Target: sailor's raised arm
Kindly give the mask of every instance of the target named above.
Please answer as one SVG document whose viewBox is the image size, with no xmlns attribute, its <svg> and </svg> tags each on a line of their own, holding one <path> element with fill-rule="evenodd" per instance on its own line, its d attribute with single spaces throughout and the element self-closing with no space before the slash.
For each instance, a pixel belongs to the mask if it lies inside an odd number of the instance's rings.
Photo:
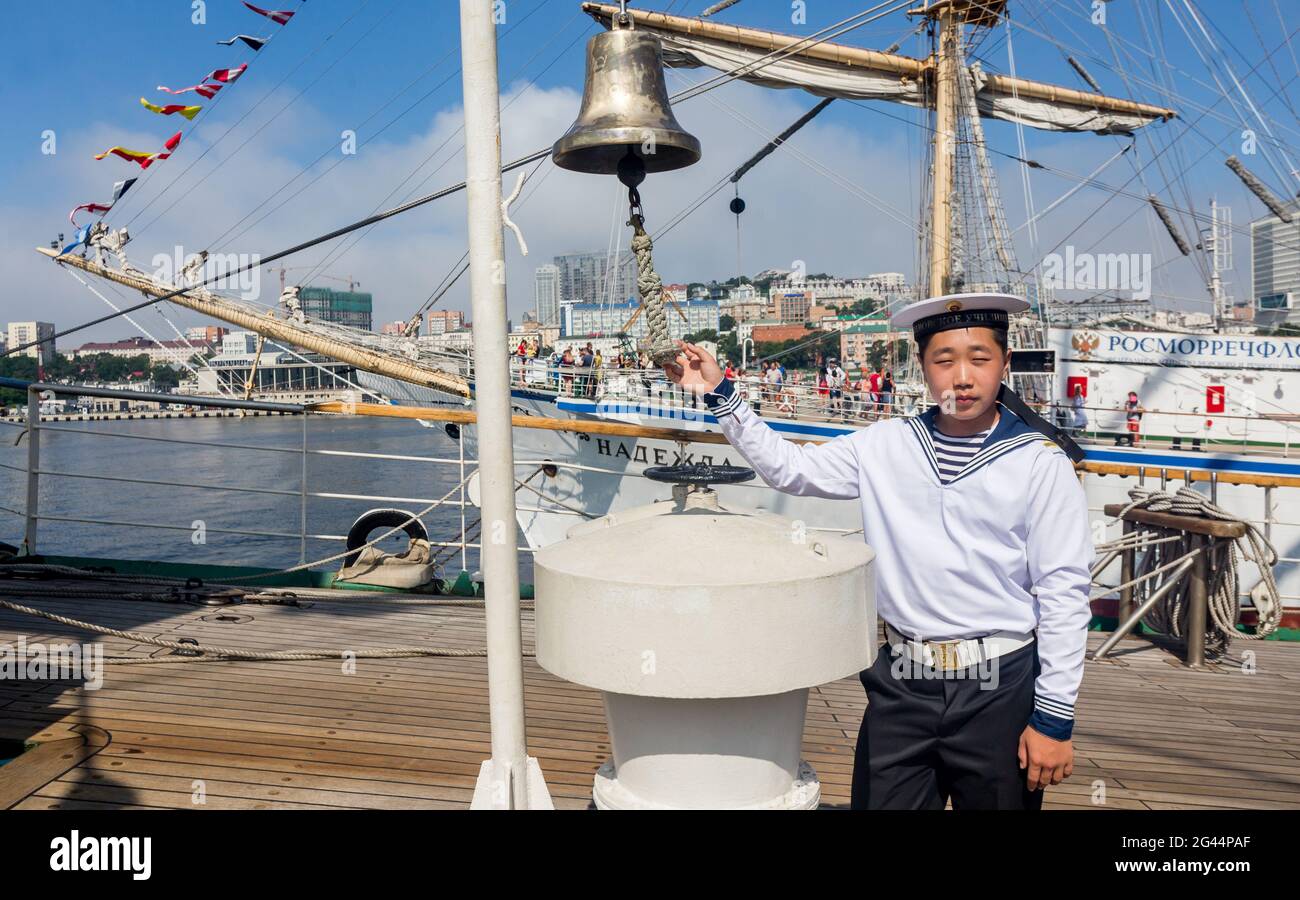
<svg viewBox="0 0 1300 900">
<path fill-rule="evenodd" d="M 710 353 L 692 344 L 678 342 L 683 349 L 676 365 L 664 366 L 668 377 L 676 383 L 701 395 L 718 421 L 724 435 L 763 480 L 776 489 L 787 493 L 837 499 L 855 499 L 859 497 L 859 467 L 858 442 L 853 434 L 843 435 L 821 445 L 798 445 L 786 440 L 758 417 L 736 391 L 734 382 L 726 378 Z"/>
</svg>

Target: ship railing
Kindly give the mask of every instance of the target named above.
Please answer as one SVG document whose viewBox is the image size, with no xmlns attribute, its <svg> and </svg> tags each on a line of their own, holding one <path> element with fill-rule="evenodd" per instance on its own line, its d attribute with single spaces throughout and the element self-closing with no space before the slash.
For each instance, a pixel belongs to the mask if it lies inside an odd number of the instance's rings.
<svg viewBox="0 0 1300 900">
<path fill-rule="evenodd" d="M 21 429 L 27 442 L 25 466 L 0 461 L 0 467 L 22 474 L 26 480 L 26 501 L 22 509 L 0 504 L 0 510 L 24 520 L 23 552 L 36 555 L 40 522 L 64 522 L 116 528 L 144 528 L 193 533 L 194 526 L 163 520 L 131 520 L 54 515 L 41 512 L 41 500 L 51 498 L 51 484 L 66 481 L 153 485 L 252 496 L 298 498 L 298 530 L 274 531 L 232 528 L 206 528 L 210 533 L 298 542 L 300 561 L 306 562 L 307 540 L 344 543 L 347 536 L 309 530 L 307 500 L 348 501 L 419 505 L 434 503 L 459 510 L 460 532 L 450 540 L 430 540 L 442 552 L 460 556 L 462 568 L 469 569 L 469 551 L 481 549 L 481 543 L 467 539 L 467 518 L 476 508 L 467 495 L 466 482 L 477 469 L 477 460 L 466 456 L 460 440 L 456 456 L 396 454 L 324 448 L 310 445 L 308 421 L 318 415 L 343 413 L 407 418 L 462 427 L 474 424 L 474 411 L 341 402 L 301 405 L 218 397 L 186 396 L 186 403 L 198 407 L 252 410 L 262 414 L 301 415 L 303 425 L 298 446 L 261 445 L 77 427 L 64 422 L 49 424 L 41 418 L 41 394 L 116 397 L 174 402 L 174 395 L 72 385 L 35 384 L 0 378 L 0 386 L 27 389 L 26 420 L 0 422 Z M 41 467 L 41 432 L 78 434 L 109 441 L 148 442 L 266 454 L 297 454 L 301 459 L 296 482 L 271 488 L 125 477 L 103 472 L 64 472 Z M 452 467 L 459 480 L 458 497 L 437 501 L 430 498 L 312 490 L 308 478 L 308 459 L 328 457 Z M 1248 519 L 1272 539 L 1274 528 L 1300 526 L 1278 516 L 1277 492 L 1300 487 L 1300 478 L 1087 462 L 1080 466 L 1081 478 L 1109 475 L 1137 476 L 1140 485 L 1156 478 L 1162 491 L 1173 481 L 1208 482 L 1210 500 L 1217 501 L 1219 484 L 1252 484 L 1261 488 L 1262 515 Z M 539 471 L 553 479 L 559 470 L 599 473 L 620 477 L 645 477 L 637 467 L 598 466 L 552 459 L 517 458 L 514 463 L 518 473 L 519 510 L 595 517 L 600 513 L 575 509 L 536 491 L 531 481 Z M 516 417 L 515 426 L 676 441 L 683 454 L 689 443 L 726 443 L 723 435 L 599 420 L 527 421 L 530 417 Z M 817 528 L 825 532 L 853 535 L 862 529 Z M 1280 562 L 1300 564 L 1300 558 L 1283 556 Z M 519 546 L 521 552 L 535 552 L 533 547 Z"/>
<path fill-rule="evenodd" d="M 692 402 L 691 394 L 673 385 L 659 369 L 603 365 L 596 367 L 551 365 L 545 360 L 511 357 L 514 387 L 549 392 L 563 398 L 591 399 L 605 406 L 623 403 L 631 410 L 648 403 L 676 408 L 704 408 L 702 402 Z M 736 388 L 756 412 L 764 416 L 809 421 L 848 423 L 867 422 L 912 412 L 921 398 L 903 391 L 873 394 L 847 386 L 835 392 L 828 387 L 822 390 L 816 383 L 797 379 L 800 373 L 792 373 L 794 377 L 780 384 L 764 383 L 755 378 L 736 379 Z"/>
<path fill-rule="evenodd" d="M 1129 435 L 1133 433 L 1135 446 L 1148 446 L 1156 439 L 1162 448 L 1178 450 L 1254 453 L 1292 457 L 1292 444 L 1300 446 L 1300 414 L 1262 414 L 1252 415 L 1143 409 L 1135 432 L 1130 431 L 1128 413 L 1122 407 L 1082 406 L 1086 423 L 1081 427 L 1074 427 L 1074 411 L 1068 400 L 1052 403 L 1047 411 L 1040 410 L 1047 418 L 1076 436 L 1099 442 L 1110 440 L 1125 444 Z"/>
<path fill-rule="evenodd" d="M 899 389 L 889 394 L 856 389 L 857 382 L 851 380 L 837 395 L 807 378 L 806 373 L 792 372 L 782 384 L 770 384 L 752 376 L 736 379 L 737 389 L 757 413 L 766 417 L 828 423 L 861 424 L 924 410 L 933 401 L 924 395 Z M 1144 409 L 1136 439 L 1139 446 L 1155 437 L 1163 446 L 1173 450 L 1253 452 L 1292 457 L 1292 444 L 1300 446 L 1300 415 L 1220 413 Z M 514 386 L 600 402 L 604 408 L 623 402 L 631 410 L 648 403 L 676 408 L 702 408 L 702 404 L 671 384 L 659 369 L 608 365 L 593 367 L 551 365 L 547 359 L 511 357 Z M 1074 409 L 1068 400 L 1038 402 L 1026 396 L 1025 401 L 1040 414 L 1074 435 L 1097 443 L 1116 439 L 1127 443 L 1127 415 L 1123 407 L 1083 406 L 1087 424 L 1074 428 Z"/>
<path fill-rule="evenodd" d="M 1149 480 L 1158 478 L 1161 491 L 1167 490 L 1171 481 L 1183 480 L 1187 484 L 1206 482 L 1211 502 L 1217 502 L 1220 485 L 1248 485 L 1260 488 L 1264 515 L 1246 518 L 1272 539 L 1274 527 L 1300 527 L 1300 521 L 1286 521 L 1277 516 L 1276 494 L 1279 490 L 1300 488 L 1300 477 L 1191 467 L 1184 469 L 1163 468 L 1135 463 L 1085 461 L 1076 467 L 1081 479 L 1113 475 L 1137 478 L 1139 485 L 1145 486 Z M 516 428 L 549 430 L 638 439 L 650 439 L 676 443 L 684 455 L 690 444 L 728 444 L 726 437 L 717 431 L 691 431 L 662 426 L 594 419 L 556 419 L 540 416 L 516 415 L 513 420 Z M 447 422 L 461 428 L 476 421 L 475 411 L 369 405 L 358 405 L 352 411 L 360 414 Z M 643 473 L 634 467 L 601 467 L 559 462 L 548 460 L 516 460 L 517 465 L 544 465 L 553 469 L 569 468 L 626 477 L 643 477 Z M 344 404 L 322 404 L 325 410 L 342 411 Z M 742 486 L 762 490 L 762 483 L 752 482 Z M 1300 558 L 1283 557 L 1281 561 L 1291 563 L 1300 562 Z M 558 506 L 544 511 L 565 512 Z M 861 533 L 861 528 L 844 533 Z"/>
<path fill-rule="evenodd" d="M 299 564 L 307 562 L 308 541 L 346 544 L 347 535 L 316 531 L 309 528 L 308 501 L 363 503 L 417 509 L 434 505 L 459 510 L 460 530 L 448 540 L 429 539 L 442 564 L 459 555 L 462 569 L 469 570 L 469 552 L 481 550 L 481 543 L 466 539 L 468 518 L 477 509 L 467 494 L 467 482 L 477 469 L 477 461 L 466 457 L 461 442 L 456 456 L 397 454 L 326 448 L 310 444 L 309 420 L 328 416 L 310 405 L 191 395 L 182 398 L 186 406 L 204 409 L 240 410 L 259 415 L 301 416 L 301 439 L 292 446 L 244 443 L 78 426 L 79 417 L 57 416 L 55 421 L 41 412 L 42 397 L 52 395 L 140 400 L 167 404 L 179 402 L 177 395 L 73 385 L 25 382 L 0 377 L 0 387 L 27 390 L 25 417 L 0 420 L 0 424 L 19 430 L 11 448 L 26 442 L 25 464 L 19 465 L 0 459 L 0 467 L 25 479 L 24 502 L 20 509 L 6 496 L 0 510 L 23 521 L 22 555 L 40 555 L 39 534 L 48 523 L 85 525 L 116 529 L 147 529 L 166 532 L 210 535 L 297 543 Z M 161 476 L 133 477 L 108 471 L 68 471 L 50 468 L 42 462 L 42 435 L 75 435 L 101 442 L 159 445 L 265 456 L 297 455 L 301 462 L 277 465 L 277 470 L 295 472 L 290 482 L 268 487 L 234 483 L 212 484 Z M 297 500 L 297 530 L 274 530 L 217 526 L 202 521 L 202 516 L 185 516 L 185 523 L 173 517 L 60 515 L 45 511 L 57 497 L 55 485 L 77 484 L 80 494 L 93 496 L 97 485 L 148 486 L 175 488 L 178 495 L 195 490 L 220 496 L 260 498 L 270 503 Z M 454 496 L 439 498 L 314 489 L 309 480 L 309 459 L 344 458 L 427 467 L 444 466 L 456 473 L 448 477 L 460 485 Z M 517 460 L 522 480 L 545 464 L 541 461 Z M 249 469 L 246 455 L 227 469 L 235 473 Z M 158 414 L 137 412 L 126 418 L 151 420 Z M 350 401 L 334 401 L 345 408 L 357 405 Z M 534 552 L 529 546 L 519 546 L 521 552 Z"/>
</svg>

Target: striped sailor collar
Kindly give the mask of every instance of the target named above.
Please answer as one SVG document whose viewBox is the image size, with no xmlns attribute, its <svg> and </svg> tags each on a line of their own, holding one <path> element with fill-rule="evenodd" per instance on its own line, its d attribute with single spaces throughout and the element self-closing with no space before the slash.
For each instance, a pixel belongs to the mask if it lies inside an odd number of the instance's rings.
<svg viewBox="0 0 1300 900">
<path fill-rule="evenodd" d="M 1027 424 L 1004 404 L 999 403 L 1000 411 L 999 421 L 977 452 L 957 474 L 949 480 L 947 484 L 953 484 L 996 459 L 1025 444 L 1044 440 L 1045 436 Z M 926 411 L 907 420 L 919 442 L 936 480 L 943 485 L 931 431 L 937 429 L 937 417 L 940 409 L 937 404 Z"/>
</svg>

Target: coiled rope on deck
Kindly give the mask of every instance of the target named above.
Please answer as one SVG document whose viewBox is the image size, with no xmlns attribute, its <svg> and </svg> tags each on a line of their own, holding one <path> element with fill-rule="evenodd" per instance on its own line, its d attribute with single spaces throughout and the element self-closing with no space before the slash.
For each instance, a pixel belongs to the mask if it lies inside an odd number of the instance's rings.
<svg viewBox="0 0 1300 900">
<path fill-rule="evenodd" d="M 1221 655 L 1231 640 L 1263 640 L 1279 628 L 1282 616 L 1282 603 L 1273 571 L 1279 557 L 1275 548 L 1256 526 L 1220 507 L 1198 492 L 1185 485 L 1172 494 L 1140 487 L 1128 490 L 1130 501 L 1116 518 L 1136 509 L 1239 523 L 1246 528 L 1242 538 L 1210 541 L 1199 551 L 1207 554 L 1207 606 L 1210 622 L 1205 633 L 1207 654 Z M 1190 535 L 1184 534 L 1171 538 L 1131 540 L 1138 549 L 1145 549 L 1133 580 L 1136 604 L 1158 587 L 1157 578 L 1149 577 L 1197 551 Z M 1143 623 L 1155 630 L 1175 638 L 1186 639 L 1190 582 L 1183 578 L 1143 619 Z M 1259 617 L 1253 634 L 1237 629 L 1241 608 L 1239 600 L 1239 561 L 1253 562 L 1258 568 L 1262 579 L 1250 593 Z"/>
</svg>

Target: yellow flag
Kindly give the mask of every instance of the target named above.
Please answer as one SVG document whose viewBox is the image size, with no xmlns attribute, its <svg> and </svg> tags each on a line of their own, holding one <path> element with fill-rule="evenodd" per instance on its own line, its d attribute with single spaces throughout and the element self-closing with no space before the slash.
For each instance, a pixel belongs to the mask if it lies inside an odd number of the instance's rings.
<svg viewBox="0 0 1300 900">
<path fill-rule="evenodd" d="M 178 113 L 188 120 L 193 120 L 194 118 L 202 108 L 201 106 L 188 106 L 177 104 L 171 104 L 164 106 L 160 106 L 149 102 L 144 98 L 140 98 L 140 103 L 147 109 L 158 114 L 167 115 Z"/>
</svg>

